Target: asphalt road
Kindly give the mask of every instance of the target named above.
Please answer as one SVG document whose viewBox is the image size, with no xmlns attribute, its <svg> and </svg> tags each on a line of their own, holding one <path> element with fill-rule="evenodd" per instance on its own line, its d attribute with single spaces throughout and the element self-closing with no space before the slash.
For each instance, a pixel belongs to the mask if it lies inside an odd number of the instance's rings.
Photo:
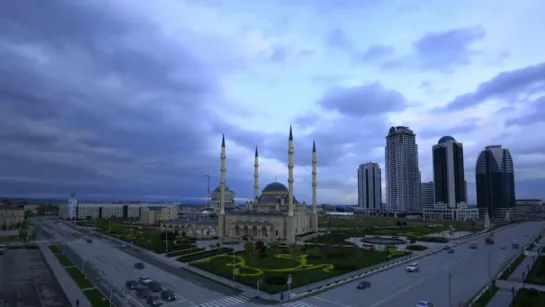
<svg viewBox="0 0 545 307">
<path fill-rule="evenodd" d="M 174 292 L 178 299 L 176 306 L 182 306 L 224 307 L 237 305 L 252 306 L 247 302 L 249 298 L 236 294 L 212 282 L 215 287 L 221 288 L 222 292 L 217 292 L 200 283 L 194 282 L 195 276 L 190 279 L 184 279 L 188 274 L 154 258 L 139 252 L 130 252 L 120 247 L 119 243 L 114 243 L 107 239 L 102 240 L 95 237 L 92 244 L 83 240 L 79 243 L 73 243 L 68 246 L 82 260 L 91 265 L 115 284 L 123 288 L 127 280 L 137 280 L 142 276 L 146 276 L 158 282 L 164 287 Z M 69 238 L 77 238 L 81 236 L 73 229 L 57 224 L 55 228 L 62 234 L 66 234 Z M 144 269 L 135 269 L 134 264 L 138 262 L 142 262 L 146 265 Z M 88 274 L 88 265 L 85 265 L 85 273 Z"/>
<path fill-rule="evenodd" d="M 421 300 L 428 300 L 436 306 L 449 306 L 449 272 L 452 276 L 450 283 L 450 295 L 453 306 L 457 306 L 457 302 L 470 300 L 489 280 L 490 275 L 493 279 L 506 264 L 519 251 L 511 249 L 511 241 L 516 240 L 521 244 L 521 248 L 536 234 L 545 227 L 545 222 L 532 222 L 513 226 L 495 233 L 496 245 L 485 245 L 483 237 L 455 246 L 455 253 L 440 252 L 418 260 L 420 267 L 420 272 L 414 273 L 406 273 L 404 264 L 371 276 L 366 279 L 372 283 L 371 289 L 361 290 L 356 289 L 359 280 L 321 294 L 301 300 L 282 304 L 289 307 L 350 307 L 364 306 L 369 307 L 414 306 Z M 469 248 L 470 242 L 477 242 L 479 248 L 475 250 Z M 501 245 L 507 245 L 507 250 L 501 250 Z"/>
</svg>

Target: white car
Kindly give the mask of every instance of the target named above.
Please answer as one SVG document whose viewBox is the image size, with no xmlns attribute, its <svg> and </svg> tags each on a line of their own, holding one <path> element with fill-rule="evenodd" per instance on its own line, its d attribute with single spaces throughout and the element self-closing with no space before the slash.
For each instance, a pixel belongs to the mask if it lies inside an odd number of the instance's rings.
<svg viewBox="0 0 545 307">
<path fill-rule="evenodd" d="M 416 305 L 416 307 L 433 307 L 433 304 L 427 301 L 419 301 Z"/>
<path fill-rule="evenodd" d="M 419 271 L 419 265 L 417 263 L 413 263 L 411 264 L 406 267 L 406 271 L 409 272 L 415 272 Z"/>
<path fill-rule="evenodd" d="M 139 278 L 139 283 L 142 285 L 147 285 L 152 282 L 153 282 L 153 280 L 146 276 L 143 276 Z"/>
</svg>

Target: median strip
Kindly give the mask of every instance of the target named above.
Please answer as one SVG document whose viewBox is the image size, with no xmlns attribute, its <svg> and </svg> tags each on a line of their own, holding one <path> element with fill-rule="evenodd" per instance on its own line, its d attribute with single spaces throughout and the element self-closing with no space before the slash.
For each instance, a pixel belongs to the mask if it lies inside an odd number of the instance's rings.
<svg viewBox="0 0 545 307">
<path fill-rule="evenodd" d="M 50 250 L 81 290 L 88 299 L 93 307 L 110 307 L 110 302 L 102 294 L 87 278 L 85 274 L 81 272 L 80 268 L 76 267 L 72 262 L 63 252 L 58 246 L 54 245 L 49 245 L 48 247 Z"/>
</svg>

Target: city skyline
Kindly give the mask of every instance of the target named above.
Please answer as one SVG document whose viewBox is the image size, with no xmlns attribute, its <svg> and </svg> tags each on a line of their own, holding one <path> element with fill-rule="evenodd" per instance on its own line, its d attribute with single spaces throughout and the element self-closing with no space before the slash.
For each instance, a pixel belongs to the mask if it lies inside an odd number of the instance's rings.
<svg viewBox="0 0 545 307">
<path fill-rule="evenodd" d="M 298 199 L 309 203 L 312 197 L 311 160 L 308 155 L 315 139 L 319 157 L 318 202 L 323 203 L 357 204 L 357 177 L 353 168 L 366 161 L 376 161 L 384 171 L 384 136 L 391 126 L 408 126 L 417 134 L 421 182 L 432 181 L 432 147 L 442 135 L 451 135 L 464 144 L 465 176 L 468 183 L 469 203 L 475 203 L 475 163 L 481 149 L 491 144 L 502 144 L 515 157 L 517 197 L 544 199 L 545 170 L 545 137 L 532 132 L 545 129 L 544 62 L 545 45 L 532 21 L 545 19 L 545 12 L 535 9 L 530 2 L 515 3 L 442 1 L 435 3 L 396 4 L 379 1 L 363 5 L 352 2 L 333 7 L 323 1 L 285 2 L 280 8 L 277 1 L 262 0 L 258 5 L 236 0 L 221 4 L 217 1 L 154 2 L 134 0 L 107 5 L 99 1 L 55 1 L 46 6 L 9 1 L 0 3 L 1 38 L 0 49 L 5 58 L 0 64 L 0 117 L 0 195 L 6 197 L 67 198 L 72 191 L 82 199 L 206 199 L 208 173 L 213 190 L 219 183 L 218 142 L 225 133 L 230 151 L 229 172 L 226 184 L 240 197 L 253 198 L 254 146 L 260 146 L 260 178 L 264 182 L 279 181 L 286 184 L 285 128 L 291 124 L 297 137 L 294 176 Z M 465 18 L 443 18 L 446 12 Z M 505 23 L 512 25 L 506 32 Z"/>
</svg>

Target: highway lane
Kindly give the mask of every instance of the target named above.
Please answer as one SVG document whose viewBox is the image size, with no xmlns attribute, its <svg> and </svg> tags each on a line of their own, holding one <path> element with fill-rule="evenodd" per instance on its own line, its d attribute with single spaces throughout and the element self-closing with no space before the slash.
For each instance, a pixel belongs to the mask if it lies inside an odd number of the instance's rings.
<svg viewBox="0 0 545 307">
<path fill-rule="evenodd" d="M 229 292 L 230 295 L 213 291 L 205 288 L 201 285 L 181 278 L 173 273 L 178 273 L 178 270 L 159 261 L 159 263 L 168 267 L 166 270 L 160 268 L 152 264 L 157 264 L 158 259 L 150 263 L 135 256 L 141 253 L 135 253 L 135 255 L 128 253 L 124 249 L 113 246 L 109 240 L 102 241 L 95 238 L 92 243 L 86 245 L 71 245 L 72 248 L 77 249 L 77 253 L 92 263 L 117 284 L 123 285 L 128 280 L 133 279 L 137 279 L 141 276 L 147 276 L 152 279 L 157 281 L 165 287 L 176 293 L 179 303 L 184 302 L 190 306 L 201 305 L 206 306 L 211 303 L 216 307 L 224 307 L 236 305 L 240 305 L 249 306 L 246 302 L 249 298 Z M 144 269 L 139 270 L 134 268 L 134 264 L 138 262 L 142 262 L 146 264 Z M 76 231 L 71 229 L 66 231 L 73 236 L 78 236 Z"/>
<path fill-rule="evenodd" d="M 365 278 L 372 283 L 371 289 L 357 291 L 356 287 L 359 281 L 355 281 L 316 296 L 297 301 L 283 304 L 284 306 L 297 307 L 328 306 L 350 307 L 363 306 L 374 307 L 407 306 L 415 305 L 420 300 L 429 300 L 437 306 L 448 306 L 449 290 L 449 271 L 452 275 L 451 284 L 451 298 L 454 305 L 460 301 L 467 301 L 489 281 L 488 264 L 490 258 L 490 270 L 492 277 L 496 276 L 503 267 L 518 251 L 510 249 L 511 242 L 516 239 L 522 246 L 530 241 L 531 237 L 542 230 L 545 226 L 544 222 L 532 222 L 513 226 L 495 233 L 496 245 L 486 246 L 483 237 L 456 246 L 453 254 L 441 252 L 417 260 L 422 270 L 417 273 L 405 273 L 405 264 Z M 476 242 L 479 246 L 476 251 L 469 248 L 470 242 Z M 507 245 L 508 249 L 502 251 L 500 245 Z"/>
</svg>

